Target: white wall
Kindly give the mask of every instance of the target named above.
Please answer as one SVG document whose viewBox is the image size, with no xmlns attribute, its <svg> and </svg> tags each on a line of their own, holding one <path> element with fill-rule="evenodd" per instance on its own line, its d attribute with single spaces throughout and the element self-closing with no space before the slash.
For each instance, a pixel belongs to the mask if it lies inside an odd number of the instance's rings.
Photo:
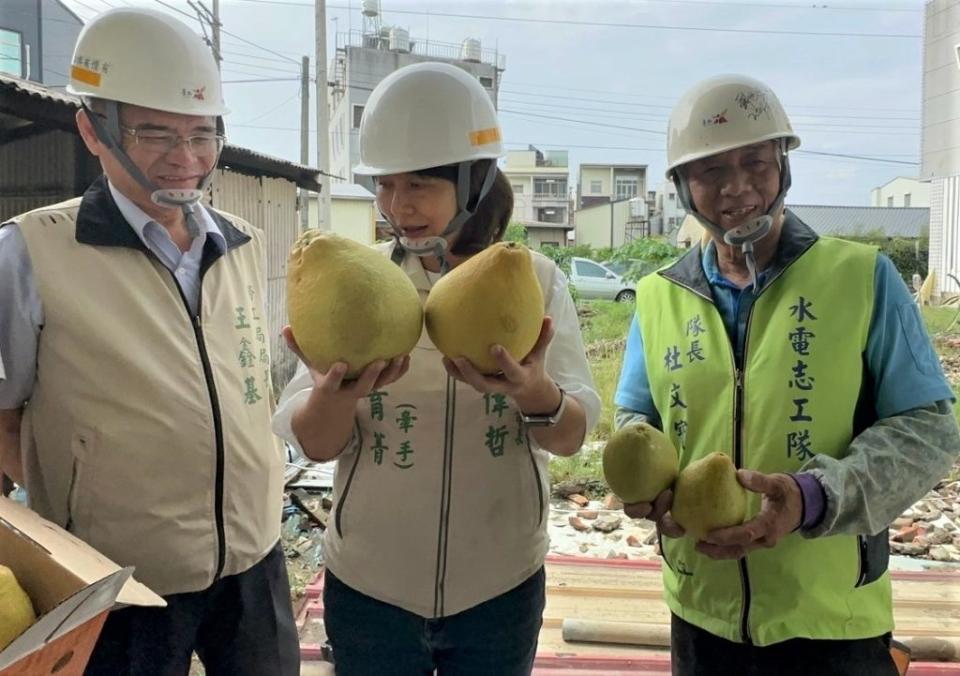
<svg viewBox="0 0 960 676">
<path fill-rule="evenodd" d="M 884 185 L 873 189 L 871 193 L 871 205 L 875 207 L 930 207 L 930 183 L 920 181 L 914 178 L 906 177 L 897 177 Z"/>
</svg>

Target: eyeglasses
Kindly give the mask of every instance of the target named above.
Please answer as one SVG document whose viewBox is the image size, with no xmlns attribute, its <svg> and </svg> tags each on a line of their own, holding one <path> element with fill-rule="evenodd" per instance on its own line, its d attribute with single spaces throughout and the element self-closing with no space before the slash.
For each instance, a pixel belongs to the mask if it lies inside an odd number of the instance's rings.
<svg viewBox="0 0 960 676">
<path fill-rule="evenodd" d="M 159 130 L 144 130 L 122 126 L 119 128 L 126 134 L 133 137 L 135 144 L 140 145 L 153 152 L 166 153 L 175 149 L 181 142 L 186 143 L 189 150 L 197 157 L 208 157 L 218 154 L 223 148 L 225 141 L 225 136 L 214 134 L 201 134 L 185 137 L 172 133 Z"/>
</svg>

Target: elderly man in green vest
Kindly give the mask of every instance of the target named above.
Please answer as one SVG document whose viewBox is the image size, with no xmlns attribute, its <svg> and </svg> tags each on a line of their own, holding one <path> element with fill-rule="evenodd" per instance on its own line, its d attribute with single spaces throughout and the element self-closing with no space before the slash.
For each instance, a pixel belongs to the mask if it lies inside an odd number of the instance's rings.
<svg viewBox="0 0 960 676">
<path fill-rule="evenodd" d="M 670 516 L 671 492 L 666 490 L 651 504 L 626 505 L 627 515 L 655 519 L 661 536 L 665 597 L 672 614 L 672 656 L 675 674 L 778 674 L 879 676 L 898 673 L 889 652 L 893 622 L 887 531 L 889 523 L 945 475 L 960 448 L 960 438 L 950 402 L 953 398 L 914 302 L 892 262 L 872 247 L 820 236 L 783 206 L 791 181 L 788 153 L 801 144 L 775 94 L 763 83 L 741 76 L 720 76 L 697 84 L 676 105 L 669 123 L 667 176 L 675 183 L 681 202 L 710 235 L 678 261 L 641 281 L 616 399 L 618 427 L 643 418 L 669 435 L 678 450 L 681 468 L 716 450 L 729 455 L 749 496 L 748 519 L 740 526 L 714 530 L 698 541 L 686 536 Z"/>
<path fill-rule="evenodd" d="M 0 350 L 6 375 L 0 386 L 0 467 L 26 486 L 30 506 L 123 566 L 135 566 L 137 578 L 165 597 L 167 608 L 127 608 L 110 613 L 87 668 L 87 675 L 187 675 L 194 651 L 211 674 L 291 676 L 299 673 L 299 648 L 279 534 L 283 483 L 283 455 L 270 427 L 273 404 L 264 307 L 263 233 L 241 219 L 205 207 L 201 202 L 224 144 L 221 84 L 216 62 L 198 34 L 165 13 L 126 6 L 97 15 L 80 32 L 67 88 L 83 100 L 76 117 L 80 136 L 105 171 L 81 197 L 33 211 L 0 226 Z"/>
</svg>

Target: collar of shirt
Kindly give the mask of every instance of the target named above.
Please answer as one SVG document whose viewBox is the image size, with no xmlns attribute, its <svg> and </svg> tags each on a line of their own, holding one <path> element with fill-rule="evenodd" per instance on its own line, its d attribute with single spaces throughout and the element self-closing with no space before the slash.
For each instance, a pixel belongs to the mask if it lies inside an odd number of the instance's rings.
<svg viewBox="0 0 960 676">
<path fill-rule="evenodd" d="M 121 214 L 147 248 L 167 264 L 172 269 L 176 268 L 182 253 L 173 242 L 166 229 L 155 221 L 131 200 L 123 194 L 108 181 L 110 192 Z M 222 254 L 226 252 L 226 241 L 220 229 L 204 207 L 200 204 L 201 208 L 195 210 L 203 230 L 200 235 L 200 240 L 211 239 Z"/>
<path fill-rule="evenodd" d="M 722 275 L 719 266 L 717 258 L 717 252 L 715 244 L 711 238 L 703 252 L 701 257 L 703 270 L 711 286 L 719 286 L 724 287 L 738 291 L 749 289 L 753 292 L 752 285 L 742 289 Z M 758 287 L 762 289 L 765 285 L 768 271 L 761 271 L 758 275 Z"/>
</svg>

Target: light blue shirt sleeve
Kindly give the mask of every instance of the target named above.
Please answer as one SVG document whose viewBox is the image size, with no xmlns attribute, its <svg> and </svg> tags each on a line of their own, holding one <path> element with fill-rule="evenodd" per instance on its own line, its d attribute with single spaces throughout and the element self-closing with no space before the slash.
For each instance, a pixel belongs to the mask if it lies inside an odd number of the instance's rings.
<svg viewBox="0 0 960 676">
<path fill-rule="evenodd" d="M 0 228 L 0 320 L 0 357 L 3 361 L 5 378 L 0 379 L 0 409 L 18 409 L 30 398 L 35 380 L 38 337 L 43 321 L 43 313 L 33 276 L 32 267 L 26 245 L 18 226 L 9 224 Z"/>
<path fill-rule="evenodd" d="M 661 421 L 651 395 L 648 376 L 646 368 L 643 342 L 636 313 L 633 317 L 627 337 L 620 377 L 615 397 L 615 403 L 619 406 L 645 415 L 651 424 L 659 428 Z"/>
<path fill-rule="evenodd" d="M 954 396 L 946 379 L 925 327 L 920 310 L 891 260 L 881 253 L 878 257 L 874 278 L 875 306 L 868 337 L 866 355 L 868 369 L 873 378 L 876 411 L 879 418 L 886 418 L 942 400 L 952 400 Z"/>
</svg>

